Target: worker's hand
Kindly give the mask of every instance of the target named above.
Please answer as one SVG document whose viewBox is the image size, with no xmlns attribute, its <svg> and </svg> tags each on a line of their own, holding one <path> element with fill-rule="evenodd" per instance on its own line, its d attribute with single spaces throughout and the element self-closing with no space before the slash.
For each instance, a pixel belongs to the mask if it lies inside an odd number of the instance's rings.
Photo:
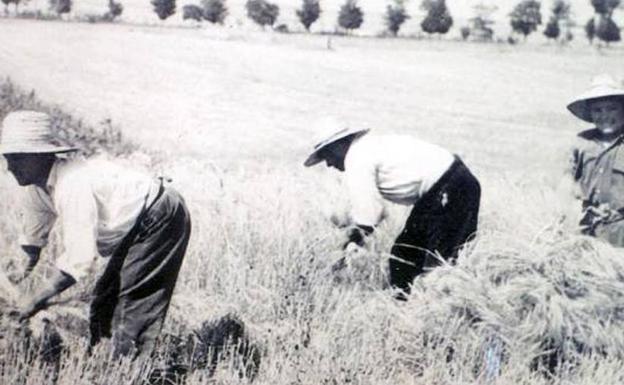
<svg viewBox="0 0 624 385">
<path fill-rule="evenodd" d="M 364 251 L 362 247 L 358 245 L 354 242 L 347 242 L 343 247 L 343 256 L 335 262 L 332 266 L 332 272 L 337 272 L 352 264 L 353 260 L 358 258 L 362 256 Z"/>
<path fill-rule="evenodd" d="M 587 207 L 586 211 L 592 215 L 595 221 L 603 221 L 608 219 L 612 216 L 613 212 L 610 208 L 608 204 L 600 204 L 602 205 L 595 206 L 591 206 Z"/>
<path fill-rule="evenodd" d="M 14 284 L 18 284 L 29 276 L 39 261 L 41 248 L 34 246 L 23 245 L 22 248 L 25 258 L 20 258 L 18 263 L 12 262 L 9 268 L 10 272 L 8 275 L 9 280 Z"/>
<path fill-rule="evenodd" d="M 349 255 L 356 254 L 362 250 L 362 247 L 361 247 L 354 242 L 349 242 L 344 246 L 344 250 L 347 255 Z"/>
<path fill-rule="evenodd" d="M 344 248 L 344 252 L 346 261 L 346 265 L 352 268 L 362 263 L 362 258 L 365 258 L 366 254 L 366 250 L 362 247 L 353 242 L 349 242 Z"/>
<path fill-rule="evenodd" d="M 11 271 L 7 275 L 8 279 L 14 284 L 16 285 L 20 283 L 27 278 L 31 274 L 36 263 L 32 263 L 29 259 L 29 261 L 20 263 L 13 263 L 7 268 Z"/>
</svg>

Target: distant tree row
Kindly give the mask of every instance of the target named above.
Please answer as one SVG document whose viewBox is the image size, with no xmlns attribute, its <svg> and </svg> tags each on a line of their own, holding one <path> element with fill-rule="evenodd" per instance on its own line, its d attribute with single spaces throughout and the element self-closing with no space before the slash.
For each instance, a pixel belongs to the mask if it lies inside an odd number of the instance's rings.
<svg viewBox="0 0 624 385">
<path fill-rule="evenodd" d="M 620 29 L 613 19 L 613 14 L 616 8 L 620 7 L 621 0 L 590 0 L 596 14 L 589 19 L 585 26 L 585 33 L 591 44 L 595 37 L 607 44 L 621 40 Z M 569 2 L 565 0 L 555 0 L 551 10 L 551 15 L 543 33 L 547 38 L 564 42 L 570 41 L 573 37 L 571 29 L 574 25 L 571 15 L 571 6 Z M 537 29 L 537 26 L 541 24 L 540 2 L 535 0 L 522 0 L 514 9 L 510 15 L 512 28 L 514 31 L 526 36 Z"/>
<path fill-rule="evenodd" d="M 437 33 L 444 34 L 452 27 L 453 20 L 446 5 L 445 0 L 422 0 L 421 8 L 428 13 L 421 23 L 422 30 L 430 34 Z M 224 0 L 202 0 L 201 5 L 184 5 L 183 10 L 183 19 L 199 21 L 206 20 L 215 23 L 223 23 L 227 13 L 227 8 Z M 279 6 L 266 0 L 247 0 L 245 7 L 249 18 L 262 27 L 273 27 L 279 15 Z M 340 8 L 337 21 L 337 25 L 348 33 L 361 27 L 364 20 L 364 14 L 356 0 L 346 0 Z M 397 35 L 403 23 L 410 18 L 405 9 L 405 0 L 390 0 L 391 4 L 387 6 L 384 20 L 388 31 L 393 35 Z M 301 7 L 296 10 L 296 15 L 306 31 L 317 21 L 322 12 L 319 0 L 302 0 Z M 163 20 L 175 13 L 175 0 L 151 0 L 155 13 Z"/>
<path fill-rule="evenodd" d="M 585 23 L 584 30 L 590 44 L 596 39 L 607 44 L 621 40 L 620 28 L 613 19 L 614 12 L 623 6 L 622 0 L 589 0 L 594 10 L 594 15 Z M 549 39 L 565 43 L 573 39 L 572 29 L 575 25 L 572 16 L 570 0 L 553 0 L 551 13 L 542 33 Z M 540 0 L 520 0 L 509 14 L 511 28 L 514 34 L 523 36 L 524 40 L 542 24 L 541 4 Z M 447 33 L 453 25 L 453 19 L 446 4 L 446 0 L 411 0 L 421 1 L 420 8 L 426 13 L 420 24 L 421 30 L 430 35 Z M 497 10 L 497 6 L 490 6 L 480 3 L 473 7 L 475 15 L 468 23 L 460 28 L 461 38 L 485 41 L 492 40 L 494 35 L 492 14 Z M 207 21 L 222 25 L 229 12 L 225 0 L 201 0 L 199 4 L 190 4 L 182 7 L 182 16 L 184 20 Z M 266 0 L 247 0 L 245 6 L 248 17 L 263 28 L 267 26 L 283 31 L 288 31 L 285 25 L 274 27 L 280 11 L 278 5 Z M 347 33 L 360 28 L 364 20 L 364 14 L 356 0 L 345 0 L 338 13 L 337 25 Z M 410 17 L 406 10 L 405 3 L 410 0 L 390 0 L 383 17 L 387 31 L 394 36 L 398 35 L 400 28 Z M 296 15 L 307 32 L 318 19 L 322 12 L 320 0 L 302 0 L 301 7 L 296 10 Z M 154 11 L 162 21 L 176 13 L 176 0 L 150 0 Z M 113 0 L 108 0 L 108 10 L 105 14 L 97 16 L 96 21 L 112 21 L 123 13 L 123 5 Z M 60 18 L 71 11 L 73 0 L 48 0 L 50 10 Z M 8 5 L 13 4 L 18 15 L 18 6 L 30 0 L 0 0 L 5 6 L 5 14 L 8 14 Z M 511 35 L 508 39 L 512 43 L 517 40 Z"/>
<path fill-rule="evenodd" d="M 620 6 L 621 0 L 589 0 L 595 11 L 595 15 L 585 24 L 585 31 L 590 43 L 596 38 L 607 43 L 621 40 L 620 30 L 613 19 L 613 12 Z M 573 40 L 572 28 L 576 26 L 572 19 L 571 5 L 569 0 L 553 0 L 551 13 L 542 33 L 548 38 L 563 43 Z M 537 30 L 542 23 L 541 2 L 537 0 L 520 0 L 509 14 L 511 28 L 514 34 L 520 35 L 526 40 L 529 35 Z M 445 0 L 420 0 L 425 15 L 420 24 L 421 30 L 428 34 L 446 34 L 454 23 Z M 497 10 L 497 6 L 487 6 L 482 3 L 474 6 L 475 16 L 469 20 L 469 24 L 460 28 L 461 38 L 485 41 L 492 40 L 494 35 L 492 13 Z M 222 23 L 228 12 L 224 0 L 202 0 L 201 6 L 188 5 L 183 8 L 183 19 L 208 20 L 214 23 Z M 262 27 L 273 26 L 279 15 L 279 6 L 266 0 L 247 0 L 246 7 L 248 17 Z M 337 21 L 337 25 L 348 33 L 359 28 L 364 20 L 364 14 L 356 0 L 346 0 L 340 8 Z M 386 29 L 391 35 L 396 36 L 404 22 L 410 18 L 405 6 L 406 0 L 389 0 L 384 17 Z M 319 0 L 302 0 L 302 6 L 295 12 L 304 29 L 309 31 L 313 23 L 317 21 L 322 12 Z M 175 0 L 152 0 L 157 14 L 163 19 L 169 16 L 175 7 Z M 515 37 L 509 36 L 509 42 L 516 42 Z M 18 0 L 1 0 L 5 1 L 20 1 Z M 57 1 L 72 1 L 70 0 L 53 0 Z"/>
<path fill-rule="evenodd" d="M 596 37 L 607 44 L 621 40 L 620 29 L 614 21 L 613 16 L 614 11 L 621 6 L 621 0 L 589 0 L 594 9 L 595 13 L 585 25 L 585 33 L 591 44 Z M 572 28 L 576 26 L 572 16 L 570 0 L 553 0 L 550 16 L 542 33 L 549 39 L 565 43 L 573 40 Z M 520 0 L 509 15 L 510 23 L 513 33 L 523 36 L 525 40 L 531 33 L 536 31 L 542 23 L 541 4 L 539 0 Z M 491 15 L 498 8 L 494 6 L 487 6 L 482 3 L 474 7 L 476 16 L 469 20 L 469 25 L 463 26 L 460 30 L 462 38 L 467 39 L 471 36 L 476 40 L 492 40 L 494 32 L 492 28 L 493 22 Z M 513 43 L 517 40 L 511 35 L 508 40 Z"/>
<path fill-rule="evenodd" d="M 123 11 L 123 7 L 121 3 L 116 2 L 113 0 L 108 0 L 108 11 L 101 15 L 90 15 L 99 21 L 112 21 L 117 17 L 121 15 Z M 49 10 L 60 18 L 65 14 L 70 13 L 73 5 L 73 0 L 48 0 L 48 6 Z M 4 12 L 8 15 L 8 8 L 10 4 L 14 4 L 15 10 L 15 15 L 19 14 L 18 9 L 19 4 L 25 4 L 30 0 L 1 0 L 5 7 Z"/>
</svg>

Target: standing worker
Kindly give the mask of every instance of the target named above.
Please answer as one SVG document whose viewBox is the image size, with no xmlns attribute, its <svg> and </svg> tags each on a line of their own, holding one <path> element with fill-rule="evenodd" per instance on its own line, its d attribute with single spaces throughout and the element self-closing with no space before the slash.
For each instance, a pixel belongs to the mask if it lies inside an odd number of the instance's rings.
<svg viewBox="0 0 624 385">
<path fill-rule="evenodd" d="M 577 143 L 573 150 L 572 157 L 573 168 L 572 169 L 573 179 L 576 183 L 578 197 L 582 199 L 582 218 L 580 224 L 583 233 L 600 238 L 618 247 L 624 247 L 624 89 L 616 83 L 614 79 L 607 75 L 602 75 L 595 78 L 589 90 L 574 99 L 567 107 L 570 112 L 583 121 L 594 124 L 593 128 L 582 131 L 577 135 Z"/>
<path fill-rule="evenodd" d="M 191 225 L 188 211 L 182 198 L 174 189 L 163 185 L 162 179 L 156 180 L 103 159 L 83 159 L 57 156 L 77 149 L 59 145 L 54 141 L 50 115 L 34 111 L 17 111 L 9 113 L 3 121 L 0 151 L 5 157 L 9 170 L 23 189 L 22 211 L 23 227 L 21 245 L 29 260 L 23 279 L 36 264 L 55 222 L 59 225 L 62 237 L 60 243 L 62 253 L 58 256 L 52 274 L 32 296 L 20 310 L 18 315 L 21 320 L 28 319 L 39 311 L 51 305 L 48 301 L 80 281 L 94 280 L 98 275 L 90 307 L 90 346 L 96 345 L 102 337 L 112 337 L 115 355 L 149 354 L 159 333 L 166 314 L 190 236 Z M 98 255 L 108 259 L 104 271 L 94 271 Z"/>
<path fill-rule="evenodd" d="M 383 199 L 399 204 L 414 205 L 404 227 L 390 251 L 393 257 L 389 261 L 389 278 L 391 286 L 400 290 L 397 299 L 405 299 L 414 278 L 439 263 L 436 253 L 449 262 L 454 261 L 460 248 L 474 235 L 477 229 L 480 198 L 480 184 L 459 157 L 436 145 L 405 135 L 377 135 L 370 133 L 368 129 L 346 128 L 337 123 L 325 122 L 322 132 L 311 154 L 304 163 L 307 168 L 325 160 L 327 167 L 332 167 L 344 173 L 351 205 L 350 217 L 355 225 L 348 230 L 345 248 L 349 248 L 351 243 L 362 246 L 366 236 L 371 235 L 384 216 Z"/>
</svg>

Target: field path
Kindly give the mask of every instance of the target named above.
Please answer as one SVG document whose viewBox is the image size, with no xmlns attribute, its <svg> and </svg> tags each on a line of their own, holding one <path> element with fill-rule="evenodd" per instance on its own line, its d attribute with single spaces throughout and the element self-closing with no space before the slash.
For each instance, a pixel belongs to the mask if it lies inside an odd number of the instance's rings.
<svg viewBox="0 0 624 385">
<path fill-rule="evenodd" d="M 94 124 L 110 117 L 130 138 L 173 155 L 183 155 L 215 160 L 268 159 L 299 161 L 309 145 L 310 123 L 322 115 L 335 114 L 351 122 L 387 130 L 412 132 L 456 150 L 477 165 L 503 168 L 539 165 L 557 150 L 558 140 L 584 126 L 570 117 L 564 107 L 570 97 L 583 90 L 594 73 L 620 71 L 622 51 L 613 50 L 603 54 L 589 48 L 573 51 L 554 46 L 535 45 L 519 46 L 468 44 L 453 42 L 332 37 L 329 51 L 327 37 L 239 32 L 223 29 L 185 29 L 10 20 L 1 20 L 0 47 L 0 75 L 11 77 L 19 86 L 35 90 L 44 101 L 54 103 Z"/>
</svg>

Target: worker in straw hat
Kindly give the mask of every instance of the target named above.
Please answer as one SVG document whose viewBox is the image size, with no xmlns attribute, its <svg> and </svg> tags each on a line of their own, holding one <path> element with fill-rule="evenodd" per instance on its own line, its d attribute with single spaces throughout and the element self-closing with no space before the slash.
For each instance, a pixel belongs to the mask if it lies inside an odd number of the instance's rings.
<svg viewBox="0 0 624 385">
<path fill-rule="evenodd" d="M 403 229 L 397 238 L 391 250 L 392 257 L 389 261 L 389 280 L 392 287 L 399 289 L 397 299 L 405 299 L 415 277 L 440 263 L 438 255 L 451 262 L 457 257 L 458 249 L 476 233 L 480 200 L 480 184 L 460 158 L 443 148 L 407 135 L 382 135 L 371 133 L 369 129 L 347 127 L 329 118 L 320 124 L 318 140 L 304 165 L 309 167 L 322 162 L 344 173 L 351 205 L 350 216 L 354 225 L 348 229 L 345 249 L 355 245 L 362 246 L 366 237 L 372 234 L 384 216 L 384 200 L 399 204 L 413 206 Z"/>
<path fill-rule="evenodd" d="M 600 75 L 594 79 L 589 89 L 573 100 L 567 107 L 572 114 L 583 121 L 593 124 L 592 128 L 582 131 L 577 135 L 578 139 L 572 153 L 572 172 L 579 196 L 582 200 L 583 213 L 581 223 L 582 232 L 605 240 L 616 246 L 624 247 L 624 88 L 608 75 Z"/>
<path fill-rule="evenodd" d="M 54 272 L 31 297 L 26 299 L 16 316 L 24 321 L 53 303 L 49 300 L 77 283 L 78 288 L 91 286 L 89 282 L 96 282 L 89 311 L 91 347 L 103 337 L 112 337 L 116 356 L 150 351 L 160 330 L 168 308 L 190 235 L 190 218 L 183 199 L 175 190 L 158 180 L 100 158 L 86 160 L 76 157 L 64 157 L 58 155 L 74 151 L 74 147 L 62 146 L 54 141 L 50 115 L 34 111 L 16 111 L 8 114 L 3 121 L 0 142 L 0 151 L 5 157 L 8 169 L 23 188 L 22 213 L 23 223 L 21 244 L 30 261 L 24 275 L 35 266 L 55 222 L 61 229 L 61 254 L 56 257 Z M 98 256 L 108 258 L 101 271 L 96 271 Z"/>
</svg>

